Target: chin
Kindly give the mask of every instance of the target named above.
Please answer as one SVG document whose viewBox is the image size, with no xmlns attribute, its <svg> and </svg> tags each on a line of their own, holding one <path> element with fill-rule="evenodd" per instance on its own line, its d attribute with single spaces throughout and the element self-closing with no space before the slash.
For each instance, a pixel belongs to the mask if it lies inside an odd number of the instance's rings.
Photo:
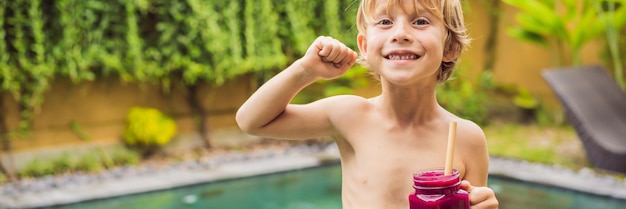
<svg viewBox="0 0 626 209">
<path fill-rule="evenodd" d="M 409 86 L 413 84 L 414 82 L 414 80 L 409 78 L 410 77 L 403 76 L 399 76 L 395 75 L 397 76 L 386 76 L 384 77 L 386 82 L 393 85 L 400 86 Z"/>
</svg>

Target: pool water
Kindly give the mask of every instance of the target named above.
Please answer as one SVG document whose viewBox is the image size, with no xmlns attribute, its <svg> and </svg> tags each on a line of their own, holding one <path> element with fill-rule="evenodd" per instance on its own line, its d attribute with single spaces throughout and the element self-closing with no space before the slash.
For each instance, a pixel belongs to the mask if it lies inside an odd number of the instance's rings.
<svg viewBox="0 0 626 209">
<path fill-rule="evenodd" d="M 274 174 L 209 183 L 198 185 L 121 197 L 53 207 L 48 208 L 67 209 L 87 208 L 92 209 L 130 209 L 134 208 L 149 209 L 246 209 L 250 208 L 261 209 L 341 209 L 341 171 L 338 165 L 327 166 L 286 172 Z M 596 209 L 626 209 L 626 200 L 610 198 L 524 182 L 511 179 L 490 176 L 489 185 L 496 193 L 501 209 Z"/>
</svg>

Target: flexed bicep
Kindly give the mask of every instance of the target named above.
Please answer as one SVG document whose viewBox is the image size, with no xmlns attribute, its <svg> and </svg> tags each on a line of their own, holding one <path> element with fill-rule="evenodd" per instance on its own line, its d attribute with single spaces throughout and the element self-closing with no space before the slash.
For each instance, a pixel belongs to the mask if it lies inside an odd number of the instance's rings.
<svg viewBox="0 0 626 209">
<path fill-rule="evenodd" d="M 355 62 L 357 56 L 355 52 L 337 40 L 329 37 L 319 37 L 310 47 L 304 57 L 299 59 L 264 84 L 244 102 L 237 112 L 236 117 L 237 124 L 244 132 L 255 135 L 280 138 L 304 138 L 322 136 L 328 133 L 331 129 L 324 108 L 326 102 L 322 100 L 306 105 L 294 105 L 290 104 L 295 95 L 307 86 L 319 79 L 331 79 L 343 75 Z"/>
<path fill-rule="evenodd" d="M 291 104 L 286 107 L 284 111 L 271 121 L 262 127 L 254 131 L 252 134 L 269 138 L 286 139 L 292 139 L 296 140 L 301 139 L 309 139 L 330 136 L 333 130 L 332 125 L 328 117 L 328 113 L 325 108 L 324 101 L 318 101 L 313 103 L 301 105 Z"/>
</svg>

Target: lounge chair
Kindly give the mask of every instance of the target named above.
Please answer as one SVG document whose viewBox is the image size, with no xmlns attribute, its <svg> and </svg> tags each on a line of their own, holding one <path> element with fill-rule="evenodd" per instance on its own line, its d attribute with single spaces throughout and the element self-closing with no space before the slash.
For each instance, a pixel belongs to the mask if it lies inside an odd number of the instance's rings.
<svg viewBox="0 0 626 209">
<path fill-rule="evenodd" d="M 607 73 L 601 66 L 587 66 L 576 68 L 548 69 L 542 72 L 542 75 L 557 96 L 565 112 L 567 119 L 574 128 L 582 143 L 588 159 L 594 167 L 615 172 L 626 173 L 626 94 Z"/>
</svg>

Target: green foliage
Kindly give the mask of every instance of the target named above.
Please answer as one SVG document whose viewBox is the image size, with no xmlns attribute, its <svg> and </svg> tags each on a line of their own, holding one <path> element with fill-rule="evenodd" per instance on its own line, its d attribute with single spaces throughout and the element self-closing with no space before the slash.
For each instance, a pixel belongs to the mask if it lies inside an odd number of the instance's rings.
<svg viewBox="0 0 626 209">
<path fill-rule="evenodd" d="M 487 110 L 484 104 L 487 100 L 487 96 L 485 92 L 484 85 L 474 85 L 471 81 L 459 77 L 459 70 L 455 71 L 452 79 L 437 87 L 437 99 L 440 104 L 449 111 L 471 121 L 475 122 L 480 125 L 488 124 L 487 115 Z"/>
<path fill-rule="evenodd" d="M 36 177 L 49 175 L 54 174 L 54 164 L 52 161 L 48 160 L 44 160 L 37 158 L 27 164 L 25 168 L 18 172 L 21 177 Z"/>
<path fill-rule="evenodd" d="M 131 150 L 125 149 L 117 149 L 112 152 L 112 156 L 111 159 L 114 165 L 116 166 L 137 165 L 141 162 L 141 157 L 138 153 Z"/>
<path fill-rule="evenodd" d="M 181 80 L 190 85 L 202 82 L 220 86 L 227 80 L 249 73 L 261 75 L 283 68 L 294 59 L 303 55 L 309 44 L 319 35 L 330 35 L 345 42 L 350 46 L 355 47 L 356 29 L 353 28 L 356 10 L 355 0 L 240 0 L 226 1 L 204 0 L 147 0 L 124 1 L 92 0 L 88 1 L 72 0 L 43 1 L 38 0 L 0 1 L 0 89 L 11 94 L 18 101 L 21 113 L 19 128 L 24 130 L 29 128 L 44 99 L 43 94 L 54 78 L 66 77 L 76 83 L 113 75 L 127 82 L 160 82 L 166 86 L 173 80 Z"/>
<path fill-rule="evenodd" d="M 78 163 L 71 155 L 67 153 L 63 153 L 60 157 L 57 158 L 52 160 L 53 168 L 53 173 L 60 173 L 69 172 L 76 169 Z"/>
<path fill-rule="evenodd" d="M 610 59 L 614 69 L 614 77 L 618 85 L 624 90 L 626 90 L 626 83 L 623 71 L 622 58 L 620 54 L 620 48 L 624 48 L 626 43 L 620 38 L 620 31 L 625 31 L 626 29 L 622 24 L 621 29 L 618 21 L 626 17 L 626 9 L 617 9 L 617 7 L 624 7 L 625 2 L 613 1 L 615 2 L 605 1 L 597 1 L 595 4 L 597 10 L 600 16 L 607 21 L 605 25 L 605 29 L 606 41 L 607 47 L 610 54 Z"/>
<path fill-rule="evenodd" d="M 485 134 L 487 135 L 487 144 L 491 156 L 519 159 L 532 162 L 579 168 L 589 166 L 585 159 L 584 151 L 573 149 L 571 145 L 579 143 L 575 130 L 570 126 L 541 126 L 534 124 L 528 124 L 522 125 L 511 123 L 495 123 L 484 127 Z"/>
<path fill-rule="evenodd" d="M 608 48 L 613 62 L 615 81 L 624 88 L 624 80 L 623 71 L 619 54 L 619 40 L 617 32 L 626 25 L 626 7 L 621 5 L 625 2 L 621 0 L 560 0 L 556 1 L 550 0 L 504 0 L 504 2 L 519 9 L 516 19 L 519 25 L 509 28 L 509 34 L 517 39 L 541 45 L 552 51 L 553 65 L 558 67 L 566 65 L 578 66 L 582 63 L 581 48 L 587 43 L 605 34 Z M 551 115 L 526 89 L 520 89 L 513 101 L 516 106 L 526 109 L 532 109 L 537 120 L 541 123 L 550 123 L 547 121 L 561 121 L 560 116 Z"/>
<path fill-rule="evenodd" d="M 504 0 L 505 3 L 520 9 L 520 13 L 517 14 L 516 19 L 519 25 L 509 29 L 510 35 L 521 40 L 541 45 L 553 50 L 553 60 L 555 66 L 561 66 L 567 63 L 564 60 L 568 50 L 571 50 L 572 63 L 575 67 L 581 64 L 581 48 L 587 43 L 601 34 L 606 27 L 614 27 L 619 28 L 626 23 L 626 11 L 623 7 L 614 11 L 614 16 L 599 16 L 598 11 L 593 5 L 601 1 L 595 0 L 561 0 L 557 1 L 549 0 Z"/>
<path fill-rule="evenodd" d="M 159 110 L 152 108 L 135 107 L 131 109 L 127 117 L 127 126 L 124 132 L 123 137 L 125 141 L 128 145 L 148 148 L 161 146 L 168 143 L 176 133 L 176 124 L 174 120 L 168 116 L 160 112 Z"/>
<path fill-rule="evenodd" d="M 372 79 L 369 70 L 359 65 L 355 65 L 345 73 L 345 74 L 338 78 L 330 80 L 318 80 L 310 87 L 306 88 L 302 91 L 293 99 L 292 103 L 299 104 L 308 103 L 326 97 L 347 94 L 353 94 L 355 89 L 369 86 Z"/>
<path fill-rule="evenodd" d="M 91 140 L 91 137 L 83 131 L 83 130 L 80 126 L 76 121 L 72 121 L 70 124 L 70 127 L 73 133 L 77 135 L 81 140 L 87 141 Z"/>
<path fill-rule="evenodd" d="M 0 185 L 1 185 L 7 181 L 7 177 L 2 173 L 0 173 Z"/>
<path fill-rule="evenodd" d="M 76 165 L 75 170 L 79 171 L 88 172 L 96 172 L 104 169 L 105 167 L 102 162 L 100 157 L 99 154 L 95 153 L 88 153 L 88 154 L 81 156 Z"/>
<path fill-rule="evenodd" d="M 521 87 L 519 88 L 518 89 L 518 93 L 513 99 L 513 103 L 518 107 L 526 109 L 535 109 L 538 107 L 539 103 L 535 98 L 530 92 L 528 89 Z"/>
<path fill-rule="evenodd" d="M 129 166 L 138 165 L 141 159 L 139 153 L 125 148 L 116 148 L 107 151 L 101 148 L 96 152 L 89 152 L 85 154 L 76 155 L 72 155 L 68 153 L 64 153 L 59 156 L 51 158 L 36 158 L 27 164 L 26 167 L 18 172 L 21 177 L 38 177 L 63 173 L 80 172 L 96 172 L 107 168 L 111 168 L 117 166 Z M 0 185 L 2 180 L 0 175 Z"/>
</svg>

